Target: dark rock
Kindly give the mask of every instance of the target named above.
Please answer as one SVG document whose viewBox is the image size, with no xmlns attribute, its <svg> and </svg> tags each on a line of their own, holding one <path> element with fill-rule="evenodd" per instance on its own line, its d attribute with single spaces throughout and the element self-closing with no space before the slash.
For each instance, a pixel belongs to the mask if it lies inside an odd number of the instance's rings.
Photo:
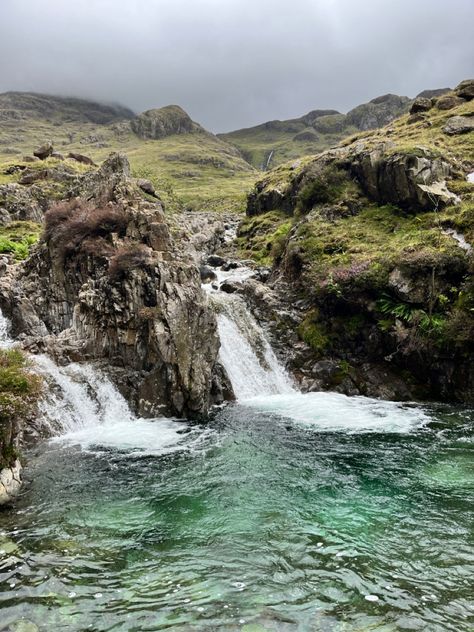
<svg viewBox="0 0 474 632">
<path fill-rule="evenodd" d="M 20 173 L 26 169 L 26 165 L 11 165 L 5 169 L 3 173 L 6 175 L 12 175 L 16 173 Z"/>
<path fill-rule="evenodd" d="M 144 192 L 156 198 L 158 198 L 154 187 L 151 181 L 147 179 L 145 179 L 141 178 L 137 180 L 137 184 L 140 189 Z"/>
<path fill-rule="evenodd" d="M 226 259 L 218 255 L 214 254 L 207 256 L 207 258 L 206 263 L 210 266 L 214 267 L 218 267 L 222 266 L 226 263 Z"/>
<path fill-rule="evenodd" d="M 408 117 L 407 122 L 408 125 L 414 124 L 420 122 L 426 121 L 426 116 L 421 112 L 417 112 L 419 113 L 412 114 Z"/>
<path fill-rule="evenodd" d="M 231 279 L 227 279 L 220 285 L 219 289 L 224 292 L 230 294 L 242 291 L 243 287 L 242 283 L 239 281 Z"/>
<path fill-rule="evenodd" d="M 200 266 L 200 273 L 201 281 L 204 283 L 208 283 L 216 279 L 217 279 L 217 275 L 211 267 L 205 265 L 201 265 L 203 266 Z"/>
<path fill-rule="evenodd" d="M 76 161 L 80 163 L 92 166 L 96 166 L 93 160 L 89 157 L 85 155 L 79 153 L 73 152 L 69 152 L 67 156 L 68 158 Z"/>
<path fill-rule="evenodd" d="M 462 116 L 455 116 L 448 119 L 442 131 L 449 135 L 455 135 L 467 133 L 474 131 L 474 117 Z"/>
<path fill-rule="evenodd" d="M 265 283 L 268 281 L 271 275 L 271 269 L 262 267 L 257 269 L 254 276 L 256 280 Z"/>
<path fill-rule="evenodd" d="M 472 100 L 474 97 L 474 78 L 469 80 L 465 80 L 460 83 L 455 89 L 455 93 L 460 97 L 466 100 Z"/>
<path fill-rule="evenodd" d="M 38 157 L 39 159 L 43 160 L 49 157 L 53 152 L 54 151 L 52 141 L 51 143 L 50 141 L 45 143 L 38 148 L 33 152 L 34 156 Z"/>
<path fill-rule="evenodd" d="M 412 104 L 410 108 L 410 114 L 414 114 L 420 112 L 424 112 L 429 110 L 432 108 L 432 104 L 431 99 L 424 97 L 417 97 Z"/>
<path fill-rule="evenodd" d="M 454 95 L 448 95 L 444 96 L 436 100 L 436 108 L 440 110 L 449 110 L 465 102 L 462 98 Z"/>
<path fill-rule="evenodd" d="M 240 263 L 236 261 L 226 261 L 222 266 L 222 270 L 225 271 L 229 271 L 233 269 L 237 269 L 240 265 Z"/>
</svg>

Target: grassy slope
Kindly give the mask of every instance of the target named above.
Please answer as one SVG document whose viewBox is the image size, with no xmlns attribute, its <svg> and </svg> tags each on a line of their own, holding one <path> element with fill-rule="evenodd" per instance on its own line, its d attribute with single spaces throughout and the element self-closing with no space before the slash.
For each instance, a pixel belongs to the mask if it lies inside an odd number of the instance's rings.
<svg viewBox="0 0 474 632">
<path fill-rule="evenodd" d="M 0 120 L 0 184 L 16 180 L 2 173 L 8 164 L 21 163 L 21 156 L 33 153 L 33 149 L 47 140 L 52 140 L 56 151 L 66 154 L 71 151 L 86 154 L 99 163 L 112 151 L 124 151 L 129 157 L 134 175 L 151 179 L 170 210 L 186 207 L 197 209 L 204 207 L 219 210 L 243 210 L 246 195 L 259 174 L 239 154 L 237 150 L 209 133 L 199 133 L 175 135 L 159 140 L 142 140 L 131 131 L 127 122 L 104 125 L 74 120 L 65 122 L 56 119 L 46 120 L 29 118 L 25 120 Z"/>
<path fill-rule="evenodd" d="M 218 135 L 224 140 L 236 146 L 247 160 L 257 168 L 264 168 L 270 152 L 274 152 L 269 166 L 272 168 L 287 161 L 311 154 L 317 153 L 337 144 L 345 137 L 356 132 L 356 128 L 351 126 L 346 127 L 343 132 L 326 134 L 316 133 L 314 140 L 308 141 L 293 140 L 297 132 L 274 129 L 267 129 L 260 126 L 254 128 L 250 128 Z M 308 129 L 305 125 L 301 124 L 301 131 Z"/>
</svg>

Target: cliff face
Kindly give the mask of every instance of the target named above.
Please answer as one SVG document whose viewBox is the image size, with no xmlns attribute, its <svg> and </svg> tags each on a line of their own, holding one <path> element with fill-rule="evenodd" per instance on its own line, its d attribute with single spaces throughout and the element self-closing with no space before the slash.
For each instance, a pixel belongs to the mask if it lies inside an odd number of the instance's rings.
<svg viewBox="0 0 474 632">
<path fill-rule="evenodd" d="M 472 82 L 464 82 L 454 93 L 416 104 L 417 110 L 381 130 L 359 135 L 324 153 L 280 166 L 261 179 L 248 199 L 247 218 L 239 228 L 241 250 L 267 264 L 273 262 L 273 284 L 284 307 L 269 314 L 279 340 L 285 339 L 289 362 L 304 388 L 312 390 L 321 388 L 388 397 L 420 397 L 464 401 L 474 401 L 473 341 L 474 337 L 473 303 L 474 185 L 466 176 L 474 171 L 474 154 L 469 123 L 472 119 L 474 103 L 469 93 Z M 450 121 L 462 119 L 454 134 Z M 265 315 L 265 306 L 256 299 L 261 314 Z M 287 320 L 278 314 L 286 311 L 292 316 Z"/>
<path fill-rule="evenodd" d="M 161 204 L 145 200 L 129 173 L 128 161 L 123 155 L 112 154 L 99 170 L 77 176 L 71 184 L 65 200 L 51 207 L 45 216 L 44 236 L 29 258 L 22 264 L 11 266 L 1 280 L 1 307 L 12 320 L 13 334 L 21 338 L 25 347 L 34 351 L 45 350 L 60 361 L 77 360 L 100 360 L 140 415 L 171 414 L 181 416 L 205 415 L 219 393 L 215 378 L 218 368 L 216 362 L 219 344 L 214 314 L 207 306 L 196 265 L 181 256 L 171 237 Z"/>
</svg>

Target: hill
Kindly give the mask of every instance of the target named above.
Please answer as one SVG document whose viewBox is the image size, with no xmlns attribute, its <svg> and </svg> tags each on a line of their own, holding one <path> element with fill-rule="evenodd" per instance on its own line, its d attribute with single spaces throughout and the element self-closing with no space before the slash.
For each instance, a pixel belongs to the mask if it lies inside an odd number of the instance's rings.
<svg viewBox="0 0 474 632">
<path fill-rule="evenodd" d="M 249 197 L 246 218 L 240 226 L 238 240 L 242 256 L 273 267 L 273 277 L 283 285 L 278 305 L 281 315 L 292 310 L 295 315 L 289 325 L 269 309 L 261 308 L 276 328 L 275 338 L 290 340 L 287 347 L 296 350 L 289 360 L 307 389 L 330 388 L 350 394 L 375 394 L 381 380 L 392 384 L 383 396 L 391 398 L 433 398 L 464 401 L 474 398 L 473 344 L 474 340 L 474 285 L 473 281 L 474 223 L 474 80 L 466 80 L 453 91 L 440 97 L 415 99 L 410 111 L 384 128 L 360 132 L 325 152 L 280 165 L 263 176 Z"/>
<path fill-rule="evenodd" d="M 280 121 L 270 121 L 257 126 L 217 135 L 222 139 L 236 146 L 242 154 L 254 167 L 265 170 L 276 166 L 294 158 L 317 153 L 337 144 L 344 138 L 357 132 L 381 127 L 408 111 L 412 100 L 407 97 L 388 94 L 373 99 L 367 103 L 359 105 L 344 115 L 336 110 L 314 110 L 299 118 Z"/>
<path fill-rule="evenodd" d="M 129 157 L 134 176 L 150 178 L 169 209 L 198 208 L 204 207 L 218 209 L 243 208 L 246 194 L 253 184 L 258 174 L 242 157 L 238 149 L 208 132 L 192 120 L 186 112 L 176 105 L 155 109 L 136 115 L 126 108 L 77 99 L 27 93 L 9 92 L 0 95 L 0 163 L 5 163 L 3 170 L 10 164 L 24 164 L 23 157 L 32 155 L 33 150 L 47 141 L 51 141 L 56 152 L 66 157 L 70 152 L 85 154 L 97 163 L 104 160 L 111 151 L 125 151 Z M 0 182 L 11 181 L 17 176 L 0 176 Z"/>
</svg>

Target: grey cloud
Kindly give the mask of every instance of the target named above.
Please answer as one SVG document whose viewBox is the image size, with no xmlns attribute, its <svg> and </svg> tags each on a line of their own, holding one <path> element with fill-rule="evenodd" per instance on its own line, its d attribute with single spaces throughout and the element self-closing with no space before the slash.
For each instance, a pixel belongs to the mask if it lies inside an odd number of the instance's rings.
<svg viewBox="0 0 474 632">
<path fill-rule="evenodd" d="M 423 89 L 450 86 L 474 74 L 474 45 L 472 35 L 474 3 L 470 0 L 399 0 L 392 2 L 377 0 L 176 0 L 0 0 L 0 91 L 25 90 L 79 96 L 124 104 L 137 111 L 177 102 L 196 120 L 213 131 L 225 131 L 271 119 L 298 116 L 313 108 L 331 107 L 343 111 L 387 91 L 412 96 Z"/>
</svg>

